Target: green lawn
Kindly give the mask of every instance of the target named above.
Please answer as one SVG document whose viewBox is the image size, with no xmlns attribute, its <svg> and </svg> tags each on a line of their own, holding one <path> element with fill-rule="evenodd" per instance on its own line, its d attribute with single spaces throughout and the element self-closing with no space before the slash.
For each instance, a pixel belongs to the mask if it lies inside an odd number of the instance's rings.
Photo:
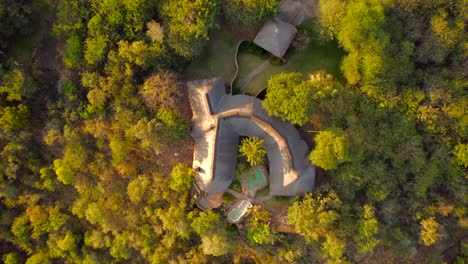
<svg viewBox="0 0 468 264">
<path fill-rule="evenodd" d="M 342 81 L 343 77 L 340 68 L 341 61 L 345 53 L 342 49 L 338 47 L 338 43 L 332 41 L 324 43 L 319 40 L 311 25 L 302 26 L 297 38 L 308 40 L 301 45 L 292 46 L 285 55 L 286 63 L 279 65 L 268 64 L 265 69 L 251 80 L 246 89 L 246 94 L 256 95 L 267 86 L 267 82 L 271 76 L 283 72 L 302 72 L 307 74 L 319 71 L 324 71 L 333 75 L 337 80 Z M 219 76 L 224 77 L 225 81 L 229 83 L 235 72 L 234 56 L 236 47 L 240 39 L 232 34 L 224 30 L 219 30 L 211 33 L 209 42 L 200 55 L 191 62 L 186 71 L 185 76 L 186 80 L 209 78 Z M 272 55 L 258 55 L 251 52 L 247 49 L 241 48 L 238 57 L 239 67 L 240 65 L 239 73 L 234 84 L 234 92 L 240 91 L 241 81 Z"/>
<path fill-rule="evenodd" d="M 345 53 L 336 42 L 332 41 L 324 43 L 320 42 L 316 34 L 312 30 L 308 29 L 298 34 L 305 34 L 308 38 L 308 43 L 301 48 L 295 47 L 291 47 L 285 56 L 286 62 L 282 65 L 277 65 L 269 64 L 261 73 L 254 77 L 247 87 L 246 93 L 253 95 L 258 94 L 261 90 L 267 86 L 267 82 L 271 76 L 283 72 L 302 72 L 307 74 L 319 71 L 324 71 L 334 76 L 337 80 L 342 81 L 343 77 L 340 68 L 341 61 Z M 239 60 L 241 69 L 238 80 L 243 78 L 264 61 L 264 59 L 257 56 L 257 60 L 253 59 L 255 55 L 251 54 L 241 54 Z"/>
<path fill-rule="evenodd" d="M 234 56 L 237 45 L 240 40 L 237 37 L 222 30 L 219 30 L 210 34 L 210 39 L 207 46 L 203 50 L 201 54 L 191 62 L 186 71 L 185 76 L 187 80 L 208 78 L 220 76 L 223 76 L 226 82 L 230 82 L 235 72 Z"/>
<path fill-rule="evenodd" d="M 266 60 L 272 57 L 270 56 L 272 55 L 267 54 L 260 56 L 247 51 L 241 47 L 241 48 L 238 55 L 239 73 L 234 83 L 234 88 L 236 92 L 242 93 L 241 88 L 242 84 L 241 83 L 243 79 L 259 66 Z"/>
</svg>

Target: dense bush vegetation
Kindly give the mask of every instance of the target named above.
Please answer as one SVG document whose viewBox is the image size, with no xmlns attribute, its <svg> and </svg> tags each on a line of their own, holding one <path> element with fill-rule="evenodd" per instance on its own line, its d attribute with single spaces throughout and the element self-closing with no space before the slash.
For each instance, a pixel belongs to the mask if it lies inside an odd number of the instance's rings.
<svg viewBox="0 0 468 264">
<path fill-rule="evenodd" d="M 223 1 L 223 11 L 226 17 L 228 22 L 233 26 L 249 29 L 257 26 L 263 21 L 270 16 L 274 15 L 278 12 L 279 4 L 279 0 L 265 0 L 261 1 L 255 0 L 232 0 L 230 1 Z"/>
<path fill-rule="evenodd" d="M 317 131 L 314 148 L 308 157 L 326 172 L 317 190 L 296 201 L 288 210 L 288 220 L 301 235 L 277 233 L 271 221 L 271 215 L 259 208 L 253 209 L 242 230 L 229 226 L 219 211 L 202 212 L 195 207 L 191 186 L 194 175 L 188 159 L 180 160 L 180 151 L 192 152 L 189 136 L 190 122 L 184 108 L 184 86 L 178 76 L 191 58 L 199 55 L 212 30 L 219 27 L 222 14 L 236 27 L 248 29 L 277 11 L 278 1 L 157 0 L 58 0 L 20 1 L 0 0 L 0 242 L 3 263 L 245 263 L 312 263 L 325 261 L 339 263 L 382 260 L 384 255 L 394 262 L 451 261 L 466 262 L 468 136 L 468 117 L 466 7 L 465 1 L 351 0 L 318 1 L 320 31 L 324 38 L 337 40 L 347 53 L 341 67 L 347 82 L 339 83 L 326 73 L 283 73 L 271 78 L 264 106 L 270 114 Z M 245 144 L 245 152 L 256 164 L 265 155 L 260 143 L 251 140 Z"/>
</svg>

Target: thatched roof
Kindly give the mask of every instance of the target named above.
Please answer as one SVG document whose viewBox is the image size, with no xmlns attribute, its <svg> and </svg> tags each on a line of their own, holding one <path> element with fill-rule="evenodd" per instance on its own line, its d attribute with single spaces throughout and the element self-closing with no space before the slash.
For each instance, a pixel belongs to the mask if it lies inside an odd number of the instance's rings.
<svg viewBox="0 0 468 264">
<path fill-rule="evenodd" d="M 202 190 L 208 193 L 220 193 L 226 191 L 234 178 L 237 160 L 237 150 L 240 136 L 258 137 L 263 139 L 269 162 L 270 195 L 291 196 L 312 191 L 315 178 L 315 169 L 310 163 L 307 156 L 308 148 L 293 125 L 274 117 L 270 117 L 263 108 L 260 100 L 254 97 L 245 95 L 229 95 L 225 93 L 222 79 L 217 78 L 208 80 L 192 82 L 188 83 L 190 102 L 194 113 L 192 135 L 195 141 L 195 148 L 193 165 L 197 170 L 197 183 Z M 202 105 L 206 109 L 199 109 Z"/>
<path fill-rule="evenodd" d="M 290 24 L 285 22 L 279 18 L 277 17 L 272 19 L 265 22 L 263 26 L 257 34 L 254 40 L 254 43 L 278 57 L 282 58 L 291 44 L 297 32 L 296 27 Z"/>
<path fill-rule="evenodd" d="M 196 203 L 199 208 L 203 210 L 210 210 L 219 206 L 223 203 L 223 197 L 224 193 L 205 193 L 207 194 L 203 194 L 197 198 Z"/>
</svg>

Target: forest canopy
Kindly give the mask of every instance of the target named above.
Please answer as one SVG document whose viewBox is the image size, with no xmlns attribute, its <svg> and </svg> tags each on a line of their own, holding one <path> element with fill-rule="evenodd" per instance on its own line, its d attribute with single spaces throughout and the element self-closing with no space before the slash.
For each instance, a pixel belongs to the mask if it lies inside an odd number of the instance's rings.
<svg viewBox="0 0 468 264">
<path fill-rule="evenodd" d="M 378 263 L 385 259 L 394 263 L 442 262 L 468 263 L 467 217 L 468 139 L 468 50 L 466 29 L 467 13 L 466 1 L 350 0 L 319 0 L 310 27 L 299 26 L 299 31 L 311 30 L 321 42 L 337 44 L 346 54 L 340 65 L 342 76 L 334 76 L 324 69 L 316 72 L 302 72 L 300 68 L 270 76 L 263 106 L 269 114 L 295 124 L 312 141 L 309 159 L 318 168 L 316 190 L 301 197 L 277 197 L 276 202 L 292 201 L 283 216 L 288 225 L 282 229 L 272 222 L 273 214 L 259 206 L 252 207 L 242 229 L 228 223 L 220 210 L 202 211 L 195 206 L 195 172 L 192 166 L 193 144 L 190 138 L 191 116 L 185 85 L 185 72 L 190 62 L 203 56 L 213 32 L 222 31 L 243 37 L 256 30 L 261 23 L 279 12 L 280 0 L 157 0 L 36 0 L 0 0 L 0 252 L 3 263 Z M 262 140 L 251 138 L 242 140 L 239 170 L 267 162 Z M 288 52 L 300 49 L 300 38 Z"/>
</svg>

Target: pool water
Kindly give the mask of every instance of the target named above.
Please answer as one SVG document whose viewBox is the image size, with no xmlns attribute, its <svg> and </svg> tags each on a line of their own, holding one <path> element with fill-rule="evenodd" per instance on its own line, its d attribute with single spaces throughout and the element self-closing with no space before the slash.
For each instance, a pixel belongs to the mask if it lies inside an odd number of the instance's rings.
<svg viewBox="0 0 468 264">
<path fill-rule="evenodd" d="M 245 179 L 247 190 L 247 195 L 250 197 L 254 197 L 255 193 L 257 190 L 257 188 L 265 185 L 267 181 L 267 179 L 262 169 L 257 169 L 252 172 L 254 173 L 249 174 Z"/>
<path fill-rule="evenodd" d="M 251 207 L 251 203 L 247 200 L 241 200 L 233 206 L 230 210 L 227 215 L 227 218 L 229 222 L 236 223 L 244 216 L 247 211 L 247 209 Z"/>
</svg>

